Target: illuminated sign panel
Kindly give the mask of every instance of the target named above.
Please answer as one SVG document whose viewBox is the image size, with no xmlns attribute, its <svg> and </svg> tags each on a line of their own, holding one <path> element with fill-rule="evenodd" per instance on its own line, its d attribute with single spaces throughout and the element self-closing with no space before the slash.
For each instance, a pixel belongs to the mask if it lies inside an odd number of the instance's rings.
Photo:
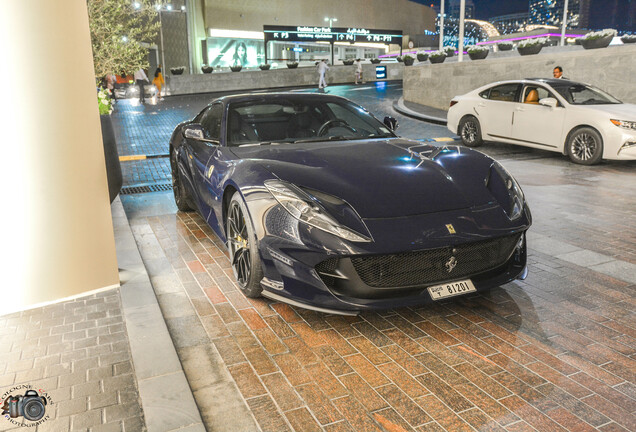
<svg viewBox="0 0 636 432">
<path fill-rule="evenodd" d="M 386 79 L 387 77 L 387 70 L 386 66 L 376 66 L 376 79 Z"/>
<path fill-rule="evenodd" d="M 300 26 L 279 26 L 263 25 L 265 42 L 273 41 L 294 42 L 316 42 L 320 41 L 335 42 L 348 42 L 352 43 L 359 42 L 372 43 L 395 44 L 401 45 L 402 41 L 402 31 L 398 30 L 385 30 L 357 28 L 318 27 Z"/>
</svg>

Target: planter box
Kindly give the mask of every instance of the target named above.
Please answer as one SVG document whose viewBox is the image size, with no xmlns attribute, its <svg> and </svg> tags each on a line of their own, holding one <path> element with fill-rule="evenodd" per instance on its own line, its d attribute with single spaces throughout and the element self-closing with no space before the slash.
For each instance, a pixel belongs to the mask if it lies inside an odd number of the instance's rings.
<svg viewBox="0 0 636 432">
<path fill-rule="evenodd" d="M 622 38 L 621 36 L 621 41 L 626 44 L 632 43 L 636 43 L 636 37 L 634 36 L 623 36 Z"/>
<path fill-rule="evenodd" d="M 444 62 L 446 57 L 445 56 L 439 57 L 430 57 L 430 55 L 428 60 L 433 64 L 439 63 L 443 63 Z"/>
<path fill-rule="evenodd" d="M 171 74 L 174 75 L 182 75 L 184 71 L 183 67 L 178 69 L 170 69 Z"/>
<path fill-rule="evenodd" d="M 581 39 L 581 45 L 586 49 L 595 49 L 608 47 L 611 42 L 614 36 L 609 36 L 607 37 L 600 38 L 588 40 L 585 39 Z"/>
<path fill-rule="evenodd" d="M 415 59 L 413 58 L 406 58 L 402 60 L 404 61 L 405 66 L 412 66 L 413 64 Z"/>
<path fill-rule="evenodd" d="M 372 64 L 379 64 L 381 61 L 381 59 L 374 58 L 370 60 Z"/>
<path fill-rule="evenodd" d="M 489 51 L 485 50 L 487 51 L 482 51 L 473 53 L 469 53 L 469 58 L 470 56 L 471 60 L 479 60 L 484 59 L 488 56 L 489 52 Z"/>
<path fill-rule="evenodd" d="M 541 44 L 534 45 L 523 47 L 517 47 L 517 52 L 518 50 L 519 54 L 523 56 L 528 55 L 534 55 L 539 53 L 543 47 L 542 43 Z"/>
<path fill-rule="evenodd" d="M 242 66 L 231 66 L 230 68 L 232 72 L 240 72 L 242 70 Z"/>
<path fill-rule="evenodd" d="M 342 60 L 343 64 L 346 65 L 353 65 L 354 61 L 352 60 Z"/>
<path fill-rule="evenodd" d="M 286 66 L 290 69 L 294 69 L 298 67 L 298 63 L 287 63 Z"/>
<path fill-rule="evenodd" d="M 454 50 L 450 51 L 452 50 L 444 50 L 445 54 L 446 52 L 446 57 L 453 57 L 455 56 L 455 52 Z"/>
<path fill-rule="evenodd" d="M 259 68 L 264 71 L 267 70 L 269 70 L 271 66 L 270 64 L 263 64 L 259 65 Z"/>
<path fill-rule="evenodd" d="M 512 44 L 500 44 L 502 45 L 497 45 L 498 49 L 502 51 L 508 51 L 512 50 L 513 46 Z"/>
<path fill-rule="evenodd" d="M 417 60 L 421 62 L 427 61 L 428 59 L 428 54 L 417 54 Z"/>
<path fill-rule="evenodd" d="M 201 67 L 202 72 L 206 74 L 211 73 L 212 73 L 213 69 L 213 67 L 209 66 L 203 66 L 205 67 Z"/>
</svg>

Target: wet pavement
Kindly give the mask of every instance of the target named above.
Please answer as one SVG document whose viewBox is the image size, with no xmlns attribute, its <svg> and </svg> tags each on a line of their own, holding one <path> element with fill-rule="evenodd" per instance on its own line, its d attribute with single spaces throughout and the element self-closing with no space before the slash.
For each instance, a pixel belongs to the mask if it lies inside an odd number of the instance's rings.
<svg viewBox="0 0 636 432">
<path fill-rule="evenodd" d="M 529 276 L 525 281 L 515 281 L 485 294 L 460 297 L 430 306 L 398 309 L 349 317 L 320 314 L 264 299 L 245 299 L 234 282 L 225 248 L 198 214 L 177 212 L 170 191 L 122 196 L 122 201 L 168 328 L 207 430 L 320 431 L 631 431 L 636 430 L 636 217 L 635 162 L 606 162 L 594 167 L 577 166 L 558 154 L 500 144 L 488 144 L 479 149 L 499 160 L 520 182 L 535 218 L 528 236 Z M 156 106 L 120 106 L 114 121 L 124 150 L 132 147 L 141 154 L 162 154 L 174 124 L 197 113 L 212 97 L 208 95 L 166 99 Z M 445 128 L 397 115 L 391 108 L 394 99 L 401 97 L 401 86 L 388 84 L 383 90 L 374 86 L 329 86 L 330 92 L 347 96 L 380 117 L 392 115 L 400 120 L 400 135 L 421 139 L 452 137 Z M 167 158 L 146 160 L 149 182 Z"/>
</svg>

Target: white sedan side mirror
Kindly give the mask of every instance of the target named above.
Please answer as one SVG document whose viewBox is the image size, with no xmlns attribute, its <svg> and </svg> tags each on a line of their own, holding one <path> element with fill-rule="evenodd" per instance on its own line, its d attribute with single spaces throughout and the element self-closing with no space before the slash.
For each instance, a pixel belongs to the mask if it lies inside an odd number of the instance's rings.
<svg viewBox="0 0 636 432">
<path fill-rule="evenodd" d="M 545 106 L 551 107 L 553 108 L 557 107 L 558 103 L 556 99 L 551 97 L 547 97 L 540 100 L 539 99 L 539 104 Z"/>
</svg>

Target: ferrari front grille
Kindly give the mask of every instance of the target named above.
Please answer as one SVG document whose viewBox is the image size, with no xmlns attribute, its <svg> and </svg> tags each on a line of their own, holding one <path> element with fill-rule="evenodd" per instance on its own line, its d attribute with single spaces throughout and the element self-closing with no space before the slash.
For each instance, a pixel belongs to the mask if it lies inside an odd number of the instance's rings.
<svg viewBox="0 0 636 432">
<path fill-rule="evenodd" d="M 351 260 L 356 271 L 365 284 L 376 288 L 404 287 L 435 284 L 450 280 L 460 279 L 496 268 L 504 264 L 511 256 L 519 240 L 521 234 L 482 241 L 435 249 L 387 255 L 352 257 Z"/>
</svg>

